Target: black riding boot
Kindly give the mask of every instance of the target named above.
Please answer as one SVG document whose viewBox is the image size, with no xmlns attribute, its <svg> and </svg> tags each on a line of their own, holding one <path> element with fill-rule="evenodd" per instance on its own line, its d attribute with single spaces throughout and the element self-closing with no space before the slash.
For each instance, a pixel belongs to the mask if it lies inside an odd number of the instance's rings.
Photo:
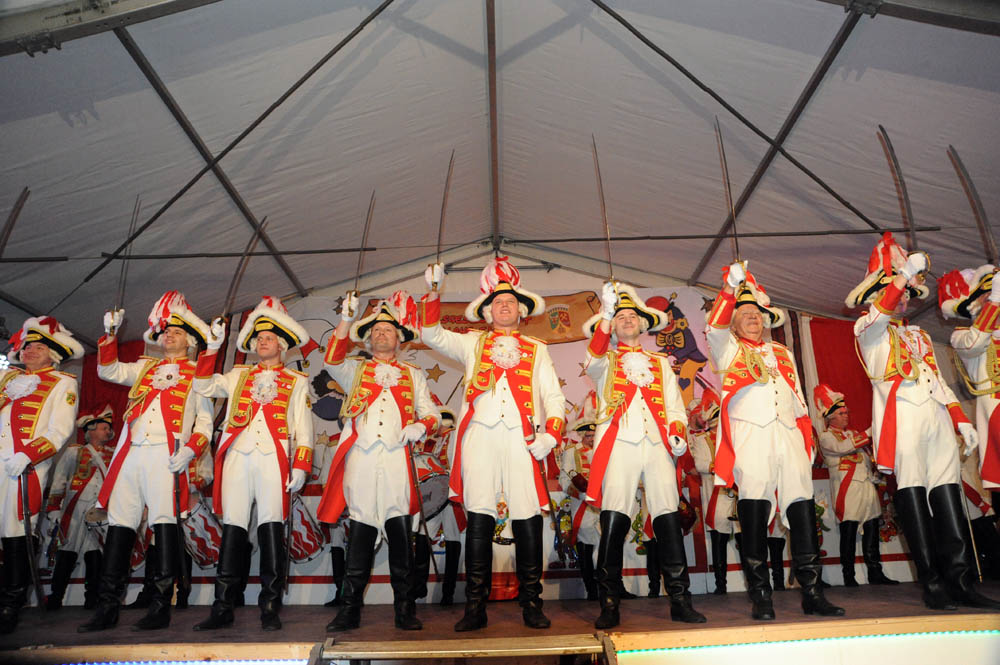
<svg viewBox="0 0 1000 665">
<path fill-rule="evenodd" d="M 619 594 L 622 587 L 622 571 L 625 541 L 631 525 L 631 520 L 627 515 L 614 511 L 600 511 L 601 538 L 598 547 L 597 565 L 595 573 L 601 608 L 601 614 L 595 622 L 595 627 L 602 630 L 617 626 L 620 622 L 619 604 L 620 600 Z"/>
<path fill-rule="evenodd" d="M 191 582 L 193 571 L 193 559 L 185 547 L 182 551 L 183 555 L 181 564 L 184 569 L 188 583 L 185 588 L 182 584 L 182 579 L 179 575 L 177 579 L 177 593 L 174 608 L 180 610 L 189 608 L 189 599 L 191 591 Z"/>
<path fill-rule="evenodd" d="M 0 634 L 8 634 L 16 628 L 18 622 L 20 609 L 27 603 L 27 590 L 31 583 L 31 577 L 28 556 L 27 537 L 2 538 L 4 560 L 3 565 L 3 582 L 0 588 Z"/>
<path fill-rule="evenodd" d="M 180 534 L 176 523 L 153 524 L 154 536 L 157 543 L 156 555 L 153 561 L 153 579 L 154 593 L 146 615 L 133 627 L 137 630 L 154 630 L 168 627 L 170 622 L 171 604 L 175 583 L 181 562 L 179 550 L 180 544 Z M 147 556 L 147 567 L 151 562 Z"/>
<path fill-rule="evenodd" d="M 92 550 L 84 553 L 85 577 L 84 609 L 96 609 L 99 601 L 100 587 L 100 575 L 102 567 L 103 556 L 101 550 Z"/>
<path fill-rule="evenodd" d="M 259 573 L 261 588 L 258 600 L 262 630 L 273 631 L 281 629 L 282 625 L 279 616 L 282 600 L 282 594 L 286 580 L 286 561 L 288 554 L 284 536 L 284 524 L 280 522 L 268 522 L 258 526 L 258 542 L 260 550 Z"/>
<path fill-rule="evenodd" d="M 154 566 L 152 562 L 157 558 L 157 543 L 152 543 L 147 547 L 145 560 L 143 585 L 139 593 L 132 602 L 124 606 L 125 610 L 140 609 L 148 609 L 155 594 L 154 577 Z"/>
<path fill-rule="evenodd" d="M 938 572 L 934 533 L 925 487 L 914 486 L 897 490 L 894 497 L 894 502 L 913 562 L 917 570 L 918 581 L 924 586 L 923 599 L 924 603 L 929 609 L 944 610 L 955 610 L 956 606 L 949 597 L 943 577 Z"/>
<path fill-rule="evenodd" d="M 725 534 L 714 530 L 710 530 L 712 561 L 715 580 L 715 589 L 713 593 L 719 595 L 723 595 L 727 593 L 728 543 L 729 539 L 729 534 Z"/>
<path fill-rule="evenodd" d="M 466 571 L 466 603 L 464 615 L 455 625 L 455 632 L 462 632 L 480 629 L 487 625 L 486 603 L 491 590 L 492 580 L 491 572 L 492 562 L 492 550 L 495 522 L 492 516 L 480 513 L 468 512 L 467 519 L 465 567 Z"/>
<path fill-rule="evenodd" d="M 347 545 L 345 571 L 343 585 L 342 606 L 335 618 L 325 627 L 328 632 L 348 630 L 359 627 L 365 589 L 369 581 L 374 557 L 374 547 L 379 530 L 373 526 L 349 519 L 348 527 L 349 533 Z"/>
<path fill-rule="evenodd" d="M 336 591 L 334 597 L 323 605 L 326 607 L 335 607 L 340 605 L 342 600 L 344 576 L 345 572 L 345 552 L 344 548 L 338 547 L 331 547 L 331 553 L 332 575 Z"/>
<path fill-rule="evenodd" d="M 975 543 L 981 566 L 983 578 L 1000 579 L 1000 535 L 996 527 L 996 515 L 976 518 L 971 521 Z"/>
<path fill-rule="evenodd" d="M 239 608 L 245 606 L 245 598 L 246 588 L 248 584 L 252 564 L 253 546 L 248 540 L 245 550 L 245 557 L 240 579 L 234 600 L 234 607 Z"/>
<path fill-rule="evenodd" d="M 124 597 L 130 572 L 131 555 L 135 542 L 136 533 L 131 529 L 119 526 L 110 526 L 106 537 L 100 576 L 100 589 L 97 607 L 93 618 L 88 622 L 78 627 L 78 632 L 90 632 L 103 630 L 114 627 L 118 621 L 122 598 Z M 151 564 L 147 558 L 147 565 Z"/>
<path fill-rule="evenodd" d="M 414 549 L 411 541 L 412 519 L 410 515 L 394 517 L 386 521 L 384 525 L 388 549 L 388 561 L 390 573 L 390 582 L 393 592 L 394 622 L 396 627 L 402 630 L 422 630 L 422 623 L 416 618 L 415 611 L 416 587 L 414 565 Z M 426 586 L 424 586 L 424 595 L 426 595 Z"/>
<path fill-rule="evenodd" d="M 414 541 L 413 545 L 414 553 L 413 572 L 412 570 L 414 588 L 411 593 L 413 600 L 424 598 L 428 595 L 427 581 L 428 582 L 431 564 L 430 559 L 433 554 L 431 542 L 423 533 L 416 533 L 413 537 Z"/>
<path fill-rule="evenodd" d="M 741 499 L 736 503 L 741 529 L 741 555 L 748 594 L 752 603 L 752 618 L 756 620 L 773 620 L 775 616 L 772 600 L 772 590 L 770 585 L 767 564 L 768 543 L 767 526 L 770 513 L 770 501 Z"/>
<path fill-rule="evenodd" d="M 78 554 L 72 551 L 64 550 L 57 550 L 50 585 L 50 593 L 46 599 L 46 610 L 52 611 L 61 609 L 66 589 L 78 558 Z"/>
<path fill-rule="evenodd" d="M 460 562 L 462 545 L 460 541 L 449 541 L 445 540 L 445 569 L 444 578 L 442 584 L 442 596 L 439 604 L 443 606 L 449 606 L 453 604 L 454 600 L 454 594 L 457 581 L 458 570 Z"/>
<path fill-rule="evenodd" d="M 821 583 L 821 568 L 814 501 L 809 499 L 793 502 L 787 507 L 786 514 L 790 529 L 790 544 L 792 559 L 795 566 L 795 576 L 802 588 L 802 609 L 807 614 L 817 614 L 823 616 L 843 616 L 844 609 L 834 605 L 825 598 Z"/>
<path fill-rule="evenodd" d="M 671 620 L 688 623 L 704 623 L 707 619 L 693 608 L 689 589 L 690 583 L 679 513 L 675 511 L 657 516 L 651 523 L 658 543 L 658 554 L 665 591 L 671 600 Z"/>
<path fill-rule="evenodd" d="M 844 582 L 844 587 L 855 587 L 859 586 L 856 580 L 855 571 L 855 563 L 856 539 L 858 527 L 858 521 L 842 521 L 839 526 L 840 538 L 839 550 Z"/>
<path fill-rule="evenodd" d="M 658 549 L 656 538 L 644 542 L 648 587 L 647 597 L 652 598 L 657 598 L 660 594 L 660 573 Z"/>
<path fill-rule="evenodd" d="M 948 592 L 958 603 L 966 606 L 996 610 L 1000 610 L 1000 603 L 981 594 L 975 589 L 976 571 L 970 533 L 962 507 L 963 498 L 959 484 L 947 484 L 936 487 L 930 491 L 929 500 L 933 515 L 932 519 L 938 551 L 940 566 L 948 586 Z"/>
<path fill-rule="evenodd" d="M 881 566 L 879 542 L 879 518 L 874 518 L 863 523 L 862 540 L 862 553 L 868 573 L 868 583 L 872 585 L 896 585 L 900 582 L 888 578 L 884 573 Z"/>
<path fill-rule="evenodd" d="M 241 579 L 248 536 L 248 532 L 241 527 L 227 524 L 223 529 L 214 593 L 215 597 L 208 618 L 194 626 L 195 631 L 212 630 L 231 625 L 234 620 L 234 601 Z"/>
<path fill-rule="evenodd" d="M 543 519 L 540 514 L 525 520 L 511 520 L 515 543 L 516 573 L 519 584 L 519 604 L 522 609 L 523 622 L 528 627 L 538 629 L 548 629 L 552 624 L 542 611 L 543 601 L 541 597 L 542 590 L 543 556 L 542 541 Z"/>
<path fill-rule="evenodd" d="M 586 592 L 586 601 L 597 600 L 598 596 L 594 574 L 593 545 L 577 541 L 576 546 L 579 567 Z"/>
<path fill-rule="evenodd" d="M 772 582 L 774 590 L 785 590 L 784 575 L 784 564 L 783 559 L 786 542 L 785 538 L 776 538 L 768 536 L 766 539 L 768 555 L 768 559 L 771 572 Z"/>
</svg>

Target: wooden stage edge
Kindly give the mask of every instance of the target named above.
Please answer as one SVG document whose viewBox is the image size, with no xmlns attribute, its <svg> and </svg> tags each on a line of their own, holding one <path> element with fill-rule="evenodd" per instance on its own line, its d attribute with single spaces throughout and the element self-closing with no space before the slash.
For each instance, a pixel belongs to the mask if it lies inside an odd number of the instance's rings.
<svg viewBox="0 0 1000 665">
<path fill-rule="evenodd" d="M 516 602 L 499 602 L 488 605 L 489 627 L 473 633 L 455 634 L 451 626 L 461 615 L 461 606 L 448 608 L 432 605 L 417 605 L 425 630 L 415 633 L 393 629 L 391 605 L 365 606 L 360 629 L 330 636 L 323 629 L 335 611 L 322 607 L 293 606 L 282 609 L 283 631 L 262 634 L 255 607 L 237 609 L 237 622 L 232 628 L 196 634 L 190 628 L 207 614 L 207 606 L 174 612 L 170 628 L 152 633 L 130 630 L 142 613 L 123 612 L 120 626 L 102 633 L 77 634 L 74 628 L 91 614 L 78 608 L 65 608 L 57 614 L 25 609 L 20 629 L 0 643 L 0 663 L 35 665 L 116 661 L 253 660 L 265 659 L 322 660 L 462 661 L 481 658 L 508 659 L 520 658 L 536 663 L 558 663 L 561 656 L 609 653 L 614 663 L 614 652 L 922 633 L 1000 631 L 1000 613 L 967 609 L 954 612 L 934 612 L 923 607 L 918 585 L 906 584 L 894 587 L 833 588 L 826 595 L 847 609 L 846 617 L 821 618 L 804 615 L 799 607 L 799 593 L 790 590 L 775 593 L 776 622 L 753 622 L 749 616 L 749 604 L 743 592 L 719 596 L 695 596 L 695 606 L 709 617 L 708 624 L 692 625 L 670 622 L 667 599 L 641 599 L 622 602 L 622 625 L 605 635 L 591 626 L 599 611 L 596 603 L 579 600 L 546 601 L 545 609 L 554 624 L 550 630 L 537 631 L 524 628 Z M 1000 584 L 984 584 L 984 592 L 1000 598 Z"/>
</svg>

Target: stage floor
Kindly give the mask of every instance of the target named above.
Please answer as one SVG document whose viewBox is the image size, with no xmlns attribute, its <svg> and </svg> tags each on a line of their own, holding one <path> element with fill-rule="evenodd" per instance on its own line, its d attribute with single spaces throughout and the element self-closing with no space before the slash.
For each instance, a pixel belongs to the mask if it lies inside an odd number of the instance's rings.
<svg viewBox="0 0 1000 665">
<path fill-rule="evenodd" d="M 324 630 L 335 613 L 335 609 L 313 606 L 290 606 L 282 609 L 283 630 L 270 633 L 260 631 L 257 607 L 238 608 L 234 627 L 196 634 L 191 627 L 209 614 L 205 605 L 173 612 L 171 627 L 160 631 L 140 632 L 131 629 L 143 611 L 123 611 L 119 626 L 109 631 L 79 635 L 75 629 L 92 614 L 78 607 L 68 607 L 50 614 L 31 607 L 23 611 L 18 631 L 0 638 L 0 663 L 59 663 L 91 661 L 229 659 L 307 659 L 314 647 L 332 636 L 336 639 L 325 655 L 357 658 L 378 651 L 382 658 L 415 657 L 413 649 L 423 643 L 437 654 L 425 653 L 421 657 L 466 658 L 480 647 L 507 641 L 512 646 L 540 645 L 535 662 L 557 662 L 560 646 L 579 651 L 596 635 L 592 623 L 599 612 L 596 601 L 546 601 L 545 610 L 553 624 L 550 630 L 538 631 L 524 627 L 515 600 L 489 604 L 489 626 L 479 632 L 456 634 L 452 627 L 462 614 L 462 604 L 447 608 L 434 605 L 418 605 L 418 615 L 425 627 L 418 633 L 394 629 L 391 605 L 366 606 L 359 629 L 330 636 Z M 753 622 L 749 616 L 749 602 L 745 593 L 694 596 L 695 607 L 707 616 L 708 623 L 695 626 L 670 622 L 668 600 L 644 598 L 622 602 L 622 625 L 609 634 L 617 651 L 811 639 L 849 636 L 971 630 L 1000 630 L 1000 614 L 962 608 L 957 612 L 934 612 L 923 607 L 919 585 L 905 583 L 896 587 L 835 587 L 827 591 L 828 599 L 846 608 L 845 618 L 816 618 L 802 614 L 798 590 L 775 592 L 776 622 Z M 983 584 L 983 592 L 1000 599 L 1000 584 Z"/>
</svg>

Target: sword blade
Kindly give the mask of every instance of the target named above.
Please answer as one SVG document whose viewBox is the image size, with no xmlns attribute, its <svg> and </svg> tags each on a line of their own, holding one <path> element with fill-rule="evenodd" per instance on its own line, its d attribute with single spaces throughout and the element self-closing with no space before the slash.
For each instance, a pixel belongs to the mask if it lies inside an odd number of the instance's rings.
<svg viewBox="0 0 1000 665">
<path fill-rule="evenodd" d="M 132 253 L 133 245 L 126 240 L 127 245 L 120 270 L 115 302 L 114 307 L 112 311 L 115 312 L 122 307 L 124 299 L 125 287 L 130 260 Z M 137 194 L 132 213 L 127 239 L 132 237 L 141 207 L 141 200 Z"/>
<path fill-rule="evenodd" d="M 29 569 L 35 591 L 38 607 L 44 607 L 44 597 L 35 555 L 34 536 L 31 527 L 31 517 L 29 497 L 29 471 L 25 469 L 20 478 L 23 523 L 25 532 Z"/>
<path fill-rule="evenodd" d="M 250 255 L 254 250 L 268 222 L 266 215 L 261 221 L 246 248 L 231 282 L 221 317 L 224 319 L 230 314 L 234 305 L 239 286 L 245 272 L 250 259 Z"/>
<path fill-rule="evenodd" d="M 454 148 L 451 153 L 444 189 L 441 208 L 438 233 L 436 255 L 436 263 L 440 263 L 440 257 L 443 234 L 443 230 L 447 205 L 449 196 L 451 179 L 453 172 L 455 153 Z"/>
<path fill-rule="evenodd" d="M 358 289 L 368 242 L 369 232 L 372 220 L 375 203 L 375 190 L 373 189 L 369 205 L 362 239 L 361 250 L 359 254 L 354 287 L 354 293 L 359 294 Z"/>
<path fill-rule="evenodd" d="M 947 151 L 948 156 L 954 168 L 969 201 L 982 240 L 987 261 L 996 267 L 998 263 L 998 253 L 996 241 L 991 231 L 986 213 L 974 183 L 969 175 L 967 170 L 954 147 L 949 145 Z"/>
<path fill-rule="evenodd" d="M 918 250 L 918 246 L 911 206 L 905 181 L 902 174 L 896 154 L 885 128 L 880 123 L 877 135 L 887 159 L 898 197 L 903 225 L 907 230 L 907 252 L 913 252 Z"/>
<path fill-rule="evenodd" d="M 611 251 L 611 236 L 607 213 L 601 173 L 600 168 L 595 136 L 592 133 L 592 151 L 598 191 L 600 207 L 605 234 L 606 252 L 606 259 L 608 264 L 609 276 L 610 281 L 614 282 L 613 271 L 613 265 Z"/>
<path fill-rule="evenodd" d="M 722 174 L 726 203 L 729 215 L 732 221 L 733 235 L 733 246 L 735 257 L 735 261 L 740 261 L 739 239 L 736 224 L 736 216 L 733 202 L 730 179 L 722 134 L 718 116 L 715 116 L 715 130 Z"/>
</svg>

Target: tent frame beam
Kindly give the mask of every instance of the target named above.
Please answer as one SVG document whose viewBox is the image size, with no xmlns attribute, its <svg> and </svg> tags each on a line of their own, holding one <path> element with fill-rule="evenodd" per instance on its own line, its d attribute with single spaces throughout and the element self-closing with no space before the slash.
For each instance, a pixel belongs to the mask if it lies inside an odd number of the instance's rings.
<svg viewBox="0 0 1000 665">
<path fill-rule="evenodd" d="M 822 82 L 839 53 L 862 16 L 859 11 L 851 11 L 845 19 L 792 108 L 767 151 L 744 188 L 732 211 L 727 212 L 727 216 L 718 234 L 702 257 L 689 278 L 689 285 L 697 282 L 712 257 L 733 226 L 735 216 L 739 215 L 760 183 L 784 143 Z M 869 226 L 874 230 L 879 230 L 878 226 L 868 221 Z"/>
<path fill-rule="evenodd" d="M 950 28 L 996 36 L 1000 36 L 1000 5 L 994 0 L 878 0 L 868 3 L 874 5 L 875 13 L 883 15 Z M 853 0 L 818 0 L 822 2 L 846 7 L 855 7 L 861 4 Z"/>
<path fill-rule="evenodd" d="M 125 27 L 114 28 L 114 33 L 181 128 L 191 143 L 202 157 L 251 228 L 261 239 L 299 295 L 304 295 L 307 289 L 279 252 L 267 233 L 261 229 L 261 224 L 192 124 L 152 65 Z"/>
</svg>

